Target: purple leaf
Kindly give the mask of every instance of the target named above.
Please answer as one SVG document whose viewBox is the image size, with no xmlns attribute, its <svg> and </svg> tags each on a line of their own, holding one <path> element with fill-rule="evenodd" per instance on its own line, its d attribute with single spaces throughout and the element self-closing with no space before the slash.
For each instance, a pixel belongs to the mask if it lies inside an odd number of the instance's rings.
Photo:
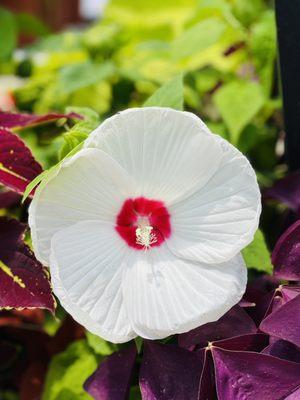
<svg viewBox="0 0 300 400">
<path fill-rule="evenodd" d="M 17 193 L 13 191 L 2 188 L 4 189 L 0 189 L 0 208 L 8 208 L 13 207 L 19 204 L 21 200 L 21 196 Z"/>
<path fill-rule="evenodd" d="M 213 343 L 213 347 L 214 346 L 227 350 L 238 351 L 252 351 L 259 352 L 263 350 L 269 343 L 269 339 L 267 335 L 259 333 L 255 333 L 253 334 L 249 334 L 238 336 L 232 338 L 221 340 Z"/>
<path fill-rule="evenodd" d="M 279 280 L 270 275 L 264 274 L 252 280 L 250 284 L 247 285 L 247 291 L 250 291 L 250 294 L 256 296 L 256 300 L 257 300 L 265 294 L 268 293 L 274 289 L 280 284 Z"/>
<path fill-rule="evenodd" d="M 217 321 L 203 325 L 186 333 L 179 335 L 178 340 L 179 346 L 191 350 L 197 345 L 201 347 L 206 346 L 208 342 L 219 340 L 248 333 L 255 333 L 257 329 L 253 321 L 245 311 L 240 306 L 236 305 Z"/>
<path fill-rule="evenodd" d="M 126 400 L 130 385 L 130 381 L 136 358 L 136 346 L 133 345 L 109 356 L 102 362 L 100 364 L 96 371 L 88 378 L 84 385 L 85 390 L 96 400 Z"/>
<path fill-rule="evenodd" d="M 288 228 L 279 239 L 272 254 L 272 260 L 274 267 L 274 276 L 280 279 L 293 280 L 300 281 L 300 220 L 299 220 Z"/>
<path fill-rule="evenodd" d="M 199 352 L 204 352 L 204 356 L 203 367 L 200 380 L 198 398 L 197 400 L 214 400 L 216 397 L 215 379 L 214 366 L 212 358 L 211 351 L 204 349 Z"/>
<path fill-rule="evenodd" d="M 43 115 L 23 114 L 17 113 L 13 113 L 0 111 L 0 127 L 12 129 L 13 128 L 24 128 L 30 126 L 46 123 L 57 121 L 57 120 L 62 118 L 75 119 L 82 119 L 82 117 L 75 113 L 64 114 L 60 113 L 50 113 Z"/>
<path fill-rule="evenodd" d="M 197 399 L 202 368 L 203 368 L 203 352 L 191 352 L 173 345 L 165 345 L 149 341 L 145 341 L 144 346 L 144 352 L 143 359 L 140 371 L 140 386 L 142 394 L 142 398 L 146 400 L 168 400 Z"/>
<path fill-rule="evenodd" d="M 51 289 L 49 278 L 40 262 L 38 262 L 29 248 L 23 241 L 26 226 L 16 220 L 12 220 L 5 218 L 0 218 L 0 241 L 1 245 L 0 250 L 0 308 L 15 308 L 19 309 L 26 308 L 45 308 L 53 312 L 55 308 L 55 301 Z"/>
<path fill-rule="evenodd" d="M 248 313 L 255 322 L 258 326 L 259 325 L 263 318 L 267 315 L 272 311 L 273 302 L 276 294 L 275 290 L 272 291 L 266 294 L 257 302 L 255 307 L 247 309 Z"/>
<path fill-rule="evenodd" d="M 281 288 L 281 293 L 283 300 L 283 302 L 284 304 L 293 299 L 300 294 L 300 286 L 298 285 L 283 285 Z"/>
<path fill-rule="evenodd" d="M 273 293 L 271 296 L 270 292 L 278 286 L 279 282 L 272 277 L 268 275 L 264 275 L 257 278 L 250 282 L 248 282 L 245 294 L 239 304 L 242 307 L 247 308 L 247 312 L 256 324 L 259 325 L 265 314 L 273 298 Z"/>
<path fill-rule="evenodd" d="M 260 330 L 272 336 L 286 340 L 291 342 L 300 347 L 300 295 L 299 295 L 291 300 L 269 315 L 263 320 L 260 326 Z"/>
<path fill-rule="evenodd" d="M 293 392 L 300 384 L 300 371 L 299 364 L 279 359 L 272 356 L 252 352 L 236 351 L 235 352 L 213 347 L 212 352 L 215 366 L 217 391 L 219 400 L 281 400 Z"/>
<path fill-rule="evenodd" d="M 284 399 L 285 400 L 299 400 L 300 396 L 300 388 L 297 389 L 297 390 Z"/>
<path fill-rule="evenodd" d="M 266 313 L 265 317 L 270 314 L 274 312 L 280 308 L 284 303 L 283 296 L 282 298 L 280 287 L 279 289 L 275 291 L 275 296 L 274 296 L 272 304 L 271 304 L 267 314 Z"/>
<path fill-rule="evenodd" d="M 300 171 L 297 171 L 290 174 L 275 183 L 271 188 L 267 189 L 264 193 L 264 198 L 269 199 L 274 199 L 285 204 L 292 210 L 298 213 L 300 208 Z"/>
<path fill-rule="evenodd" d="M 267 354 L 286 360 L 300 363 L 300 349 L 293 344 L 287 341 L 279 339 L 272 343 L 267 346 L 262 352 L 263 354 Z"/>
<path fill-rule="evenodd" d="M 42 172 L 42 167 L 33 157 L 30 150 L 18 136 L 5 129 L 0 129 L 0 183 L 19 193 L 23 193 L 29 182 Z"/>
</svg>

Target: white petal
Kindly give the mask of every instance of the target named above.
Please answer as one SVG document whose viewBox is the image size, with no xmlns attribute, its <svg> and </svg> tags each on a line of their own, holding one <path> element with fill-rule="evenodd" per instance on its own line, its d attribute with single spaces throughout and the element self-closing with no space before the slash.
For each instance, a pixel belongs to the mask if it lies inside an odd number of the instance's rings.
<svg viewBox="0 0 300 400">
<path fill-rule="evenodd" d="M 132 330 L 123 304 L 122 285 L 122 270 L 121 265 L 128 249 L 126 245 L 118 236 L 111 225 L 94 221 L 87 221 L 78 223 L 60 231 L 53 236 L 50 260 L 50 269 L 53 288 L 63 307 L 71 314 L 73 318 L 92 332 L 112 342 L 126 342 L 136 336 Z"/>
<path fill-rule="evenodd" d="M 145 252 L 133 252 L 125 261 L 127 266 L 124 270 L 123 294 L 127 312 L 134 330 L 139 335 L 145 338 L 154 339 L 164 338 L 172 334 L 186 332 L 203 324 L 217 320 L 239 301 L 245 290 L 247 275 L 247 271 L 242 258 L 240 255 L 229 261 L 218 265 L 209 265 L 189 262 L 175 257 L 164 245 Z"/>
<path fill-rule="evenodd" d="M 239 151 L 223 139 L 219 138 L 223 148 L 224 154 L 223 159 L 219 168 L 205 186 L 190 196 L 169 206 L 171 217 L 172 234 L 167 243 L 172 252 L 176 255 L 190 260 L 208 263 L 218 263 L 228 261 L 237 254 L 248 244 L 253 240 L 253 236 L 258 226 L 261 209 L 261 199 L 255 173 L 248 161 Z"/>
<path fill-rule="evenodd" d="M 138 184 L 136 195 L 152 198 L 157 200 L 170 201 L 178 198 L 184 193 L 196 190 L 205 184 L 218 168 L 223 154 L 219 143 L 199 118 L 190 113 L 178 111 L 166 108 L 150 107 L 151 108 L 130 109 L 120 113 L 108 119 L 94 131 L 86 141 L 85 146 L 100 148 L 109 154 L 121 165 L 125 168 Z"/>
<path fill-rule="evenodd" d="M 111 157 L 104 152 L 97 149 L 84 149 L 65 162 L 48 184 L 40 190 L 38 189 L 31 204 L 29 211 L 29 220 L 35 253 L 38 259 L 46 265 L 49 265 L 50 242 L 54 234 L 61 229 L 83 220 L 98 220 L 114 222 L 124 200 L 132 194 L 133 188 L 131 179 L 123 168 L 118 165 Z"/>
</svg>

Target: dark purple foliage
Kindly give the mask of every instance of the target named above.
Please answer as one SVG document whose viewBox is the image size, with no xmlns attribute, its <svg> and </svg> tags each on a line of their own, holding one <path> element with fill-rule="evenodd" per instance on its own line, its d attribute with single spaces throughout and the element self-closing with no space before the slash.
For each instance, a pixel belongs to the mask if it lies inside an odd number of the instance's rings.
<svg viewBox="0 0 300 400">
<path fill-rule="evenodd" d="M 300 384 L 300 368 L 299 364 L 279 359 L 269 355 L 242 351 L 230 351 L 213 347 L 212 352 L 215 366 L 218 400 L 281 400 L 296 390 Z"/>
<path fill-rule="evenodd" d="M 42 167 L 34 158 L 30 150 L 18 136 L 7 130 L 0 128 L 0 183 L 19 193 L 23 193 L 30 182 L 38 175 L 42 172 Z"/>
<path fill-rule="evenodd" d="M 264 196 L 267 199 L 273 199 L 283 203 L 289 207 L 292 210 L 298 214 L 300 210 L 300 171 L 291 173 L 282 179 L 277 181 L 273 186 L 265 191 Z"/>
<path fill-rule="evenodd" d="M 253 321 L 248 315 L 240 306 L 236 305 L 222 317 L 218 321 L 206 324 L 187 333 L 181 334 L 178 339 L 179 346 L 188 349 L 193 349 L 197 345 L 201 347 L 206 346 L 208 342 L 223 339 L 248 333 L 256 333 L 256 327 Z"/>
<path fill-rule="evenodd" d="M 249 310 L 248 312 L 257 325 L 258 326 L 266 315 L 268 315 L 272 310 L 273 301 L 275 296 L 275 291 L 272 291 L 264 296 L 256 305 L 255 308 Z"/>
<path fill-rule="evenodd" d="M 0 111 L 0 127 L 12 129 L 13 128 L 24 128 L 30 126 L 46 123 L 57 121 L 57 120 L 62 118 L 75 119 L 81 119 L 82 117 L 75 113 L 64 114 L 60 113 L 50 113 L 43 115 L 23 114 L 17 113 L 13 113 Z"/>
<path fill-rule="evenodd" d="M 87 380 L 84 385 L 85 390 L 96 400 L 122 400 L 126 399 L 129 390 L 131 377 L 136 357 L 136 349 L 135 345 L 133 345 L 109 356 L 102 362 L 98 368 Z"/>
<path fill-rule="evenodd" d="M 227 350 L 236 351 L 252 351 L 259 352 L 263 350 L 267 346 L 269 342 L 269 338 L 266 334 L 258 333 L 252 334 L 247 334 L 226 339 L 218 341 L 212 342 L 212 346 L 216 346 L 223 349 Z"/>
<path fill-rule="evenodd" d="M 214 366 L 211 351 L 207 349 L 203 349 L 205 350 L 201 350 L 204 354 L 203 368 L 202 371 L 199 385 L 198 396 L 198 400 L 213 400 L 216 398 L 215 381 L 215 377 Z"/>
<path fill-rule="evenodd" d="M 9 190 L 5 188 L 1 189 L 0 190 L 0 208 L 10 208 L 20 204 L 21 198 L 21 196 L 17 193 L 11 190 Z"/>
<path fill-rule="evenodd" d="M 268 336 L 263 334 L 248 334 L 218 341 L 210 343 L 209 346 L 204 349 L 201 349 L 200 352 L 205 352 L 204 357 L 204 363 L 201 376 L 199 387 L 199 398 L 196 400 L 213 400 L 216 398 L 215 391 L 215 368 L 214 361 L 212 357 L 211 350 L 216 346 L 225 349 L 233 350 L 254 351 L 260 351 L 265 348 L 268 343 Z"/>
<path fill-rule="evenodd" d="M 203 352 L 190 352 L 173 345 L 165 345 L 153 342 L 146 341 L 144 345 L 144 352 L 143 359 L 140 371 L 140 386 L 143 399 L 152 400 L 168 400 L 197 399 L 198 395 L 199 385 L 203 364 Z"/>
<path fill-rule="evenodd" d="M 298 285 L 282 285 L 280 288 L 281 296 L 282 294 L 283 304 L 284 304 L 293 299 L 300 294 L 300 286 Z"/>
<path fill-rule="evenodd" d="M 16 220 L 4 218 L 0 218 L 0 308 L 30 308 L 32 307 L 45 308 L 53 312 L 55 308 L 55 301 L 52 294 L 49 278 L 42 265 L 36 259 L 30 249 L 24 242 L 24 233 L 27 227 Z"/>
<path fill-rule="evenodd" d="M 277 278 L 281 279 L 292 280 L 300 281 L 300 219 L 290 227 L 283 234 L 279 239 L 276 245 L 272 255 L 272 260 L 274 267 L 274 274 Z"/>
<path fill-rule="evenodd" d="M 264 332 L 272 336 L 289 341 L 293 343 L 298 346 L 300 346 L 300 296 L 298 295 L 293 299 L 283 305 L 264 319 L 260 325 L 260 329 Z"/>
<path fill-rule="evenodd" d="M 291 343 L 287 341 L 279 339 L 268 345 L 262 352 L 262 353 L 267 354 L 283 359 L 300 363 L 300 350 L 298 347 Z"/>
<path fill-rule="evenodd" d="M 300 388 L 297 389 L 297 390 L 290 395 L 283 400 L 299 400 L 300 398 Z"/>
</svg>

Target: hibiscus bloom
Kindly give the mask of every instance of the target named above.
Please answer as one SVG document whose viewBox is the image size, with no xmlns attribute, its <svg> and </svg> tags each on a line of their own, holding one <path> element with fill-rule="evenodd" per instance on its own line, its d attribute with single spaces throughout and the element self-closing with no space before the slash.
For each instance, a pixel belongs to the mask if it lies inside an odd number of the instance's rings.
<svg viewBox="0 0 300 400">
<path fill-rule="evenodd" d="M 35 253 L 39 260 L 50 267 L 54 292 L 65 309 L 80 323 L 92 332 L 112 342 L 125 342 L 139 335 L 145 338 L 158 339 L 172 334 L 185 332 L 203 324 L 217 320 L 239 301 L 245 290 L 247 270 L 240 252 L 252 239 L 257 228 L 261 209 L 260 194 L 255 174 L 247 159 L 227 141 L 212 133 L 196 115 L 166 108 L 152 107 L 126 110 L 106 120 L 87 139 L 82 150 L 65 161 L 48 183 L 37 190 L 31 205 L 29 219 Z"/>
</svg>

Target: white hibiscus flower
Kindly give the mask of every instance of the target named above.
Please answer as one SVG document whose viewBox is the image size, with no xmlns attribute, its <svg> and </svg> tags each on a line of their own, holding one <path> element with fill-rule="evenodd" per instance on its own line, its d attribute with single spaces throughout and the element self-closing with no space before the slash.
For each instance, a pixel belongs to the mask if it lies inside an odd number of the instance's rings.
<svg viewBox="0 0 300 400">
<path fill-rule="evenodd" d="M 257 228 L 261 209 L 260 194 L 254 171 L 245 157 L 225 140 L 211 133 L 201 120 L 193 114 L 165 108 L 129 109 L 106 120 L 87 139 L 82 150 L 64 162 L 54 177 L 43 187 L 37 190 L 30 208 L 30 224 L 36 257 L 50 268 L 54 291 L 64 308 L 80 323 L 92 332 L 112 342 L 125 342 L 139 335 L 145 338 L 156 339 L 188 331 L 198 326 L 218 319 L 240 300 L 245 290 L 247 271 L 240 252 L 252 239 Z"/>
</svg>

